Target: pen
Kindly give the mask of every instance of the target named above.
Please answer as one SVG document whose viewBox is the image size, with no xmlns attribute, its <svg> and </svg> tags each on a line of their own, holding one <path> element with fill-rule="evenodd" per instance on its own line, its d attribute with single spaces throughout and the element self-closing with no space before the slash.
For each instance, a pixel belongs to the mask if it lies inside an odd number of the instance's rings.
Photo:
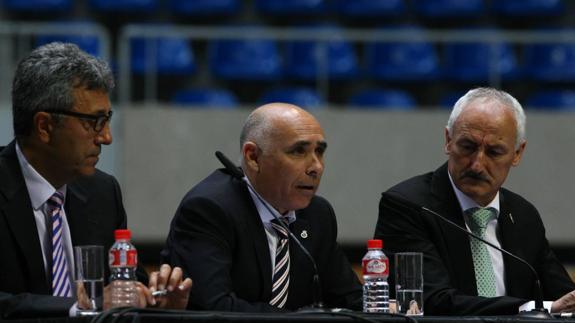
<svg viewBox="0 0 575 323">
<path fill-rule="evenodd" d="M 163 289 L 161 290 L 160 290 L 152 292 L 152 296 L 154 297 L 158 297 L 167 295 L 168 291 L 167 289 Z"/>
</svg>

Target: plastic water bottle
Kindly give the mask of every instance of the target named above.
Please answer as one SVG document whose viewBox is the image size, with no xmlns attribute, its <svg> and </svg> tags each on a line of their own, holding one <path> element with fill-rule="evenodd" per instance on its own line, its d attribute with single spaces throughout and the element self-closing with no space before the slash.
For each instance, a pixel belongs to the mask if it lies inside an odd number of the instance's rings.
<svg viewBox="0 0 575 323">
<path fill-rule="evenodd" d="M 368 240 L 367 245 L 368 250 L 362 261 L 364 285 L 363 286 L 363 312 L 372 313 L 389 313 L 389 286 L 387 280 L 389 273 L 389 263 L 388 259 L 382 250 L 383 246 L 382 240 Z"/>
<path fill-rule="evenodd" d="M 111 290 L 111 307 L 138 307 L 139 303 L 139 297 L 136 285 L 137 249 L 130 243 L 131 235 L 130 230 L 115 230 L 115 242 L 109 252 L 109 263 L 111 274 L 110 280 Z"/>
</svg>

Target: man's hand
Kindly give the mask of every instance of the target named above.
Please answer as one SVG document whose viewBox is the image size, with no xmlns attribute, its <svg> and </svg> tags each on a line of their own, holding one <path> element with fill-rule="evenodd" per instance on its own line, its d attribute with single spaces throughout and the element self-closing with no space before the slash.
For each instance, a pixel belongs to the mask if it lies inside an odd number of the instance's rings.
<svg viewBox="0 0 575 323">
<path fill-rule="evenodd" d="M 571 291 L 552 303 L 551 312 L 552 313 L 571 312 L 575 312 L 575 291 Z"/>
<path fill-rule="evenodd" d="M 147 302 L 151 305 L 157 305 L 158 307 L 170 309 L 185 309 L 188 303 L 189 295 L 192 285 L 192 281 L 189 277 L 184 280 L 181 268 L 177 267 L 171 268 L 168 264 L 164 264 L 160 267 L 160 271 L 153 272 L 150 276 L 149 283 L 150 292 L 152 292 L 166 289 L 168 291 L 166 295 L 156 297 L 153 303 Z"/>
</svg>

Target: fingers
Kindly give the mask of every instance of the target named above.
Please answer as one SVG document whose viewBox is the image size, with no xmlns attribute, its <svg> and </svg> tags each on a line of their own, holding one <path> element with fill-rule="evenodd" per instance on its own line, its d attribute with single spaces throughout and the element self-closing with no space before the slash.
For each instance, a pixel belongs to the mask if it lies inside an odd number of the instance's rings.
<svg viewBox="0 0 575 323">
<path fill-rule="evenodd" d="M 145 285 L 140 282 L 136 282 L 136 287 L 138 291 L 139 301 L 139 306 L 140 308 L 144 308 L 148 306 L 154 306 L 156 305 L 156 301 L 152 295 L 152 292 Z"/>
<path fill-rule="evenodd" d="M 571 291 L 552 303 L 551 311 L 552 313 L 569 312 L 575 311 L 575 291 Z"/>
</svg>

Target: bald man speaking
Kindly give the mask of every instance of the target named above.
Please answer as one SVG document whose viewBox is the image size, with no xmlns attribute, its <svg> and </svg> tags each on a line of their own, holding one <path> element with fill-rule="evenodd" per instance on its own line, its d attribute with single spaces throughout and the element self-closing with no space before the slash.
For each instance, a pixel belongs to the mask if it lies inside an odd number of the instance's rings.
<svg viewBox="0 0 575 323">
<path fill-rule="evenodd" d="M 361 285 L 337 243 L 337 224 L 333 209 L 325 199 L 315 195 L 324 170 L 324 156 L 327 146 L 321 126 L 313 116 L 297 106 L 280 103 L 271 103 L 258 108 L 249 115 L 243 127 L 240 138 L 242 175 L 238 170 L 218 169 L 190 190 L 183 199 L 172 221 L 164 255 L 169 263 L 179 266 L 195 280 L 189 305 L 189 309 L 199 309 L 250 312 L 265 312 L 297 310 L 314 302 L 314 293 L 319 294 L 326 306 L 361 310 Z M 314 284 L 314 268 L 309 258 L 287 233 L 286 226 L 294 233 L 315 260 L 321 284 Z"/>
</svg>

